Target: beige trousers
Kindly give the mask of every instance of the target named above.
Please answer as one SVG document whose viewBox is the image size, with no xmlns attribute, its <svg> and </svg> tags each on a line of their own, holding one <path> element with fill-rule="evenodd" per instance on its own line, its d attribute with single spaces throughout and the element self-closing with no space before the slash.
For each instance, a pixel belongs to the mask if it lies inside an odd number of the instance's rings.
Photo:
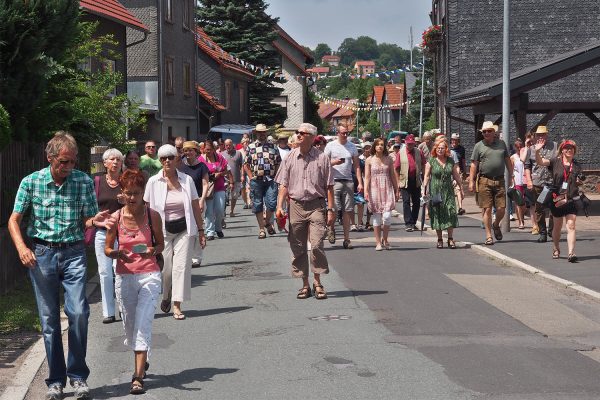
<svg viewBox="0 0 600 400">
<path fill-rule="evenodd" d="M 327 259 L 325 255 L 323 241 L 326 231 L 326 218 L 325 203 L 324 199 L 317 199 L 305 202 L 299 202 L 291 199 L 289 208 L 290 228 L 288 239 L 293 256 L 292 261 L 292 276 L 297 277 L 303 277 L 308 276 L 309 268 L 309 257 L 312 272 L 319 274 L 327 274 L 329 270 Z M 309 240 L 311 246 L 310 255 L 306 245 Z"/>
<path fill-rule="evenodd" d="M 191 299 L 191 260 L 193 245 L 195 238 L 187 235 L 186 231 L 177 234 L 173 234 L 166 232 L 165 239 L 165 247 L 163 253 L 164 258 L 163 279 L 163 300 L 182 301 L 187 301 Z"/>
</svg>

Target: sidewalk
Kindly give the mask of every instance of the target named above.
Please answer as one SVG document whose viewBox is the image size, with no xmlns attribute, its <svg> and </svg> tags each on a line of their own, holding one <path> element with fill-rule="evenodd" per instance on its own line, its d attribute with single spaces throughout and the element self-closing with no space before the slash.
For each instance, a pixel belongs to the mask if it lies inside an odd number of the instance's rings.
<svg viewBox="0 0 600 400">
<path fill-rule="evenodd" d="M 504 238 L 488 248 L 563 279 L 573 282 L 593 290 L 600 292 L 600 269 L 598 268 L 600 257 L 600 195 L 587 195 L 592 201 L 589 218 L 582 215 L 577 217 L 576 226 L 577 235 L 576 250 L 579 259 L 578 263 L 568 263 L 566 259 L 567 255 L 566 234 L 564 226 L 560 244 L 561 256 L 559 260 L 552 259 L 552 244 L 551 237 L 547 243 L 537 243 L 538 235 L 531 235 L 531 221 L 528 217 L 525 221 L 526 228 L 522 230 L 515 229 L 518 223 L 511 221 L 511 231 L 504 234 Z M 455 234 L 456 240 L 482 244 L 485 240 L 485 232 L 480 226 L 481 214 L 473 196 L 468 196 L 463 203 L 468 218 L 460 218 L 460 227 Z"/>
</svg>

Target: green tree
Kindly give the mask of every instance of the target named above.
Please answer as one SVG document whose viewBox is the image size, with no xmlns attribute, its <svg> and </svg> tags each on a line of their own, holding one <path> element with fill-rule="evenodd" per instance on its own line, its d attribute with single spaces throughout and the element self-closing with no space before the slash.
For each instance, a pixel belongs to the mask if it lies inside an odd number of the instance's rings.
<svg viewBox="0 0 600 400">
<path fill-rule="evenodd" d="M 345 38 L 338 49 L 341 60 L 340 62 L 346 65 L 352 65 L 357 60 L 376 60 L 379 56 L 379 49 L 376 40 L 366 36 L 361 36 L 356 39 L 350 38 Z"/>
<path fill-rule="evenodd" d="M 306 113 L 308 122 L 316 126 L 318 132 L 323 132 L 324 128 L 323 121 L 320 117 L 318 113 L 319 101 L 315 94 L 310 90 L 307 89 L 308 94 L 307 99 L 307 104 Z"/>
<path fill-rule="evenodd" d="M 421 89 L 422 76 L 420 73 L 412 90 L 411 97 L 410 111 L 402 121 L 403 130 L 407 131 L 416 135 L 419 133 L 420 117 Z M 435 125 L 434 103 L 433 74 L 433 70 L 430 63 L 426 64 L 425 73 L 425 81 L 423 103 L 423 125 L 422 132 L 431 129 L 426 126 L 427 121 L 433 117 L 433 125 Z"/>
<path fill-rule="evenodd" d="M 315 62 L 319 63 L 324 55 L 328 55 L 332 53 L 332 49 L 327 44 L 323 43 L 318 43 L 313 53 L 315 60 Z"/>
<path fill-rule="evenodd" d="M 372 137 L 375 138 L 380 137 L 382 131 L 381 129 L 381 125 L 377 118 L 377 110 L 373 110 L 369 113 L 369 117 L 367 122 L 365 126 L 365 131 L 368 131 L 372 133 Z"/>
<path fill-rule="evenodd" d="M 12 138 L 22 140 L 39 139 L 45 136 L 48 132 L 32 129 L 31 123 L 43 117 L 32 112 L 48 97 L 44 95 L 49 89 L 49 82 L 61 68 L 69 50 L 78 36 L 79 0 L 38 0 L 22 1 L 0 0 L 0 101 L 10 116 Z"/>
<path fill-rule="evenodd" d="M 0 103 L 0 151 L 7 146 L 10 141 L 10 117 L 8 113 Z"/>
<path fill-rule="evenodd" d="M 208 35 L 226 51 L 248 62 L 275 70 L 280 68 L 278 53 L 270 46 L 277 37 L 275 29 L 278 19 L 270 16 L 266 13 L 267 4 L 262 0 L 198 0 L 197 14 L 199 22 Z M 280 95 L 283 89 L 274 85 L 275 79 L 272 75 L 263 75 L 255 78 L 249 85 L 250 116 L 252 123 L 264 123 L 269 125 L 282 124 L 286 117 L 286 110 L 278 105 L 272 103 L 272 100 Z"/>
</svg>

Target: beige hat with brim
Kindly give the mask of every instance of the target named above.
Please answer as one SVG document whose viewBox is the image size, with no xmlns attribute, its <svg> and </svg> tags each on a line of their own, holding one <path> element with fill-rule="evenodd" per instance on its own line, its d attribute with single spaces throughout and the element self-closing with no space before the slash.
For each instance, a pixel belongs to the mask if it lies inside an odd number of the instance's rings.
<svg viewBox="0 0 600 400">
<path fill-rule="evenodd" d="M 267 132 L 268 130 L 267 126 L 264 124 L 257 124 L 254 130 L 257 132 Z"/>
<path fill-rule="evenodd" d="M 535 132 L 535 134 L 548 134 L 547 126 L 543 125 L 539 125 L 541 126 L 538 126 Z"/>
<path fill-rule="evenodd" d="M 493 123 L 492 121 L 485 121 L 479 131 L 484 132 L 482 131 L 492 130 L 495 132 L 497 131 L 496 127 Z"/>
</svg>

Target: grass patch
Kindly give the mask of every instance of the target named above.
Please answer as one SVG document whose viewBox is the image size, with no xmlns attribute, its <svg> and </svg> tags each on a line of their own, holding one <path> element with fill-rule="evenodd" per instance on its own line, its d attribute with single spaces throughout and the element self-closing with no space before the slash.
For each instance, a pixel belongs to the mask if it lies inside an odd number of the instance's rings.
<svg viewBox="0 0 600 400">
<path fill-rule="evenodd" d="M 29 332 L 41 332 L 41 327 L 38 315 L 34 292 L 30 280 L 24 277 L 23 281 L 5 295 L 0 296 L 0 336 L 14 333 L 22 331 Z M 88 279 L 96 275 L 97 271 L 97 261 L 93 249 L 87 249 L 88 263 Z M 61 310 L 63 304 L 62 291 L 61 289 Z"/>
<path fill-rule="evenodd" d="M 41 332 L 41 327 L 38 316 L 34 293 L 29 279 L 25 279 L 7 294 L 0 296 L 0 335 L 5 335 L 21 331 Z"/>
</svg>

